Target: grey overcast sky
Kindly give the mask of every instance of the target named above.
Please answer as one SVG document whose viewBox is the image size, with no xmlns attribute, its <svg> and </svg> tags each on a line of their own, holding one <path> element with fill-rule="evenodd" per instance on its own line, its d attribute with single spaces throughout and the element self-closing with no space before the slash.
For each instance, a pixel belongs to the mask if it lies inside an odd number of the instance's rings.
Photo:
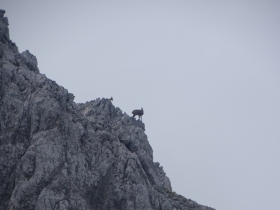
<svg viewBox="0 0 280 210">
<path fill-rule="evenodd" d="M 10 36 L 21 52 L 27 49 L 37 57 L 40 71 L 75 95 L 75 102 L 85 102 L 101 97 L 114 97 L 114 104 L 130 115 L 132 110 L 143 107 L 145 112 L 143 117 L 149 141 L 154 151 L 154 161 L 160 162 L 171 181 L 174 191 L 200 203 L 221 210 L 270 210 L 279 209 L 280 185 L 280 0 L 236 0 L 232 1 L 218 0 L 137 0 L 131 1 L 101 0 L 58 0 L 39 1 L 35 0 L 0 0 L 0 8 L 5 9 L 10 25 Z"/>
</svg>

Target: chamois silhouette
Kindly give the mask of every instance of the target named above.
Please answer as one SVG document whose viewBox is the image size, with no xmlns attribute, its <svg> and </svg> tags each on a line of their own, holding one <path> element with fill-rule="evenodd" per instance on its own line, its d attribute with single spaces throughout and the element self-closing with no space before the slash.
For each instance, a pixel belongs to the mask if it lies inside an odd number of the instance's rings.
<svg viewBox="0 0 280 210">
<path fill-rule="evenodd" d="M 141 110 L 134 110 L 132 111 L 133 117 L 134 118 L 137 114 L 139 118 L 142 122 L 142 116 L 144 113 L 144 111 L 142 107 Z"/>
</svg>

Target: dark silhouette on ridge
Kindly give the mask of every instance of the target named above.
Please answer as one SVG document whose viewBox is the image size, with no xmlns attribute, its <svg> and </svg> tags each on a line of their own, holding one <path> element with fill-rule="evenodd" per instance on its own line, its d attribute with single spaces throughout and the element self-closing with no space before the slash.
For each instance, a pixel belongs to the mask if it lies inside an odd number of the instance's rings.
<svg viewBox="0 0 280 210">
<path fill-rule="evenodd" d="M 142 121 L 142 116 L 144 113 L 144 111 L 142 107 L 141 110 L 134 110 L 132 111 L 133 117 L 133 118 L 137 115 L 138 115 L 140 120 Z"/>
</svg>

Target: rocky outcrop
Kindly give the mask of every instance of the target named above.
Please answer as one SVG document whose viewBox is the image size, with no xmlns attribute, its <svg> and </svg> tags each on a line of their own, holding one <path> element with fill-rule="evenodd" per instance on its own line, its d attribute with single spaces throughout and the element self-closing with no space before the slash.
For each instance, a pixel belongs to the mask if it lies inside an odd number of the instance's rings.
<svg viewBox="0 0 280 210">
<path fill-rule="evenodd" d="M 36 57 L 27 51 L 19 53 L 15 44 L 9 39 L 8 20 L 3 15 L 4 11 L 0 9 L 0 120 L 0 150 L 1 154 L 0 167 L 0 209 L 21 210 L 59 210 L 74 209 L 89 210 L 94 209 L 131 210 L 135 209 L 152 210 L 172 210 L 179 209 L 210 210 L 211 208 L 200 205 L 173 192 L 168 178 L 159 163 L 153 163 L 153 152 L 145 133 L 145 126 L 142 122 L 131 117 L 114 106 L 109 99 L 98 99 L 82 104 L 77 104 L 73 101 L 75 96 L 39 72 Z"/>
</svg>

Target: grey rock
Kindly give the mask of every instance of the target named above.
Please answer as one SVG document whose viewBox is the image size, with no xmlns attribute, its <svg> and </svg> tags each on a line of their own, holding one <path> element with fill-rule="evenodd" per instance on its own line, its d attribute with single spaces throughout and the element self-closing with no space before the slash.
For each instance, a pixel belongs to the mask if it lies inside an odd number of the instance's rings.
<svg viewBox="0 0 280 210">
<path fill-rule="evenodd" d="M 36 57 L 33 55 L 27 50 L 20 54 L 22 55 L 17 57 L 20 57 L 17 59 L 20 59 L 21 57 L 22 62 L 26 65 L 28 69 L 35 72 L 35 73 L 39 73 L 39 70 L 37 66 L 38 65 Z"/>
<path fill-rule="evenodd" d="M 0 18 L 3 18 L 5 13 L 5 10 L 1 9 L 0 10 Z"/>
<path fill-rule="evenodd" d="M 20 54 L 17 49 L 16 45 L 12 43 L 7 35 L 7 22 L 0 11 L 0 26 L 1 30 L 0 55 L 1 60 L 0 75 L 0 147 L 1 154 L 0 165 L 0 209 L 19 210 L 68 210 L 73 209 L 90 210 L 94 209 L 131 210 L 164 210 L 179 209 L 210 210 L 211 208 L 200 205 L 195 202 L 173 192 L 170 181 L 160 164 L 153 162 L 153 151 L 148 141 L 144 123 L 129 116 L 113 105 L 111 100 L 100 98 L 85 103 L 77 104 L 73 101 L 75 96 L 39 72 L 36 57 L 27 51 Z"/>
<path fill-rule="evenodd" d="M 0 40 L 4 39 L 5 37 L 5 40 L 9 40 L 9 32 L 8 25 L 9 25 L 7 17 L 4 17 L 5 12 L 6 11 L 1 9 L 0 12 Z"/>
</svg>

